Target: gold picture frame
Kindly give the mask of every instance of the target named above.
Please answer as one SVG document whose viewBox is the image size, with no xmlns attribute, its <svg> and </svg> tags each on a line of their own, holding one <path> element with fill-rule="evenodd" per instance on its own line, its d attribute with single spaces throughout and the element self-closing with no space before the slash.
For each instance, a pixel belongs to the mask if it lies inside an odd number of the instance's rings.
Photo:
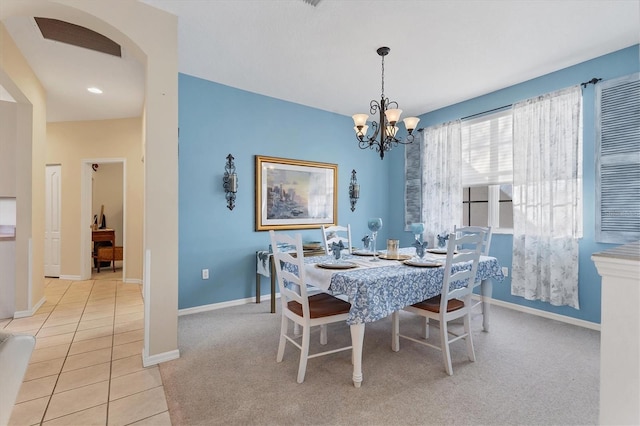
<svg viewBox="0 0 640 426">
<path fill-rule="evenodd" d="M 319 228 L 323 225 L 337 225 L 337 184 L 338 168 L 337 164 L 316 162 L 256 155 L 255 160 L 255 183 L 256 187 L 255 210 L 255 231 Z"/>
</svg>

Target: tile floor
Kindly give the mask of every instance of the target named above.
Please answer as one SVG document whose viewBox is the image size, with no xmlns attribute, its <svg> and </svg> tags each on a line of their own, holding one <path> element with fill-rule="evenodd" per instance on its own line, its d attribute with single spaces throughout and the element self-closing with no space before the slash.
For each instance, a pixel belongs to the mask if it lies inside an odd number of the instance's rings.
<svg viewBox="0 0 640 426">
<path fill-rule="evenodd" d="M 143 368 L 141 355 L 143 344 L 143 305 L 140 286 L 135 284 L 123 284 L 121 271 L 104 270 L 87 281 L 72 281 L 46 278 L 45 289 L 46 302 L 32 317 L 0 320 L 0 329 L 36 335 L 36 345 L 12 414 L 9 425 L 171 425 L 164 391 L 158 366 Z"/>
</svg>

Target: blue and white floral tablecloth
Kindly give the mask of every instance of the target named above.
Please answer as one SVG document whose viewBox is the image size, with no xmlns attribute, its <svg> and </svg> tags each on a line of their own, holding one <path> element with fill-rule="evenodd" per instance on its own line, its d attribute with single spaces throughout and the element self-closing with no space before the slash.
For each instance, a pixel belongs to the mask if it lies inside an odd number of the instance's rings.
<svg viewBox="0 0 640 426">
<path fill-rule="evenodd" d="M 352 305 L 347 322 L 349 325 L 377 321 L 406 306 L 422 301 L 440 294 L 444 275 L 444 268 L 430 268 L 409 266 L 397 261 L 387 261 L 375 267 L 362 267 L 346 270 L 324 270 L 323 274 L 330 274 L 330 284 L 328 289 L 323 281 L 314 270 L 318 270 L 315 264 L 330 260 L 331 256 L 305 257 L 308 284 L 330 291 L 335 294 L 345 294 Z M 477 282 L 487 279 L 504 280 L 500 264 L 495 257 L 481 256 L 476 278 Z M 363 258 L 355 255 L 344 255 L 343 259 L 361 264 Z M 470 262 L 454 265 L 453 272 L 470 267 Z M 441 260 L 444 264 L 444 255 Z"/>
</svg>

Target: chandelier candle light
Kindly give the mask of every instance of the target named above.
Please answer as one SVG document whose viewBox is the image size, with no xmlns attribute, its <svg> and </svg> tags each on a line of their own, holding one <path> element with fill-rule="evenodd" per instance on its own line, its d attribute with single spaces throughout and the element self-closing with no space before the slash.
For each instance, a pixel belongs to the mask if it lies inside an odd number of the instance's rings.
<svg viewBox="0 0 640 426">
<path fill-rule="evenodd" d="M 384 58 L 390 51 L 390 47 L 381 47 L 376 50 L 378 54 L 382 59 L 382 85 L 381 98 L 380 102 L 373 100 L 370 103 L 370 114 L 374 115 L 379 113 L 379 122 L 372 121 L 373 135 L 367 136 L 369 114 L 356 114 L 352 116 L 355 125 L 354 127 L 360 148 L 364 149 L 368 148 L 373 149 L 380 153 L 380 158 L 383 159 L 385 151 L 389 151 L 394 145 L 412 143 L 414 139 L 413 133 L 419 121 L 418 117 L 408 117 L 403 120 L 408 133 L 407 137 L 404 141 L 395 137 L 398 130 L 396 125 L 400 118 L 403 110 L 398 109 L 398 103 L 385 98 L 384 91 Z"/>
</svg>

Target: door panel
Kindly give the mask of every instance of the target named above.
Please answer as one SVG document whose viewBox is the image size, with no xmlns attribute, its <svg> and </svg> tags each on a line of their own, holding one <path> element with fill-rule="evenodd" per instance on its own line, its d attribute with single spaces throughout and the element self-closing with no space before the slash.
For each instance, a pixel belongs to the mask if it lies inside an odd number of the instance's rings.
<svg viewBox="0 0 640 426">
<path fill-rule="evenodd" d="M 60 260 L 61 254 L 60 250 L 61 226 L 61 165 L 47 165 L 46 170 L 45 220 L 44 259 L 45 263 L 44 268 L 44 275 L 50 277 L 60 277 Z"/>
</svg>

